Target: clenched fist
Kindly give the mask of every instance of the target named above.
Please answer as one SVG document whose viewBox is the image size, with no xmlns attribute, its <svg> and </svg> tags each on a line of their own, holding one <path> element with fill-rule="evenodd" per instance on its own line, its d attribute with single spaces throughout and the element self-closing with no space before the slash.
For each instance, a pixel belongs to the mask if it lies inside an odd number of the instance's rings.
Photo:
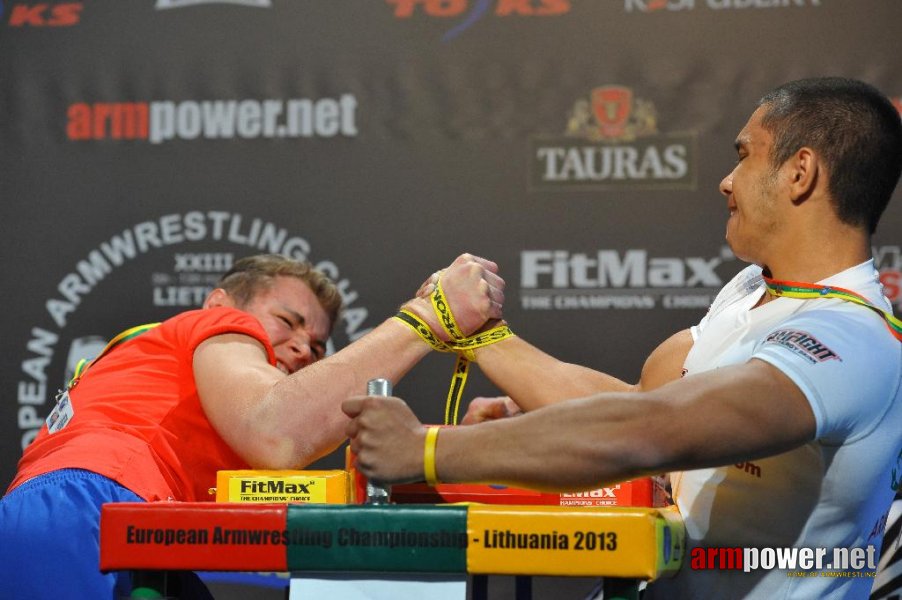
<svg viewBox="0 0 902 600">
<path fill-rule="evenodd" d="M 470 401 L 467 411 L 461 422 L 462 425 L 469 425 L 518 415 L 523 412 L 518 405 L 509 397 L 505 396 L 499 397 L 477 397 Z"/>
<path fill-rule="evenodd" d="M 502 318 L 505 282 L 498 274 L 497 264 L 486 259 L 468 254 L 463 254 L 446 268 L 433 274 L 421 285 L 416 297 L 402 307 L 411 311 L 427 323 L 439 339 L 446 341 L 450 339 L 436 315 L 429 298 L 440 278 L 441 286 L 452 314 L 463 335 L 468 336 L 481 329 L 486 322 Z"/>
<path fill-rule="evenodd" d="M 423 452 L 426 430 L 404 401 L 396 397 L 365 396 L 349 398 L 342 403 L 342 411 L 352 419 L 346 427 L 351 449 L 357 456 L 357 468 L 371 481 L 382 483 L 397 483 L 423 480 Z"/>
</svg>

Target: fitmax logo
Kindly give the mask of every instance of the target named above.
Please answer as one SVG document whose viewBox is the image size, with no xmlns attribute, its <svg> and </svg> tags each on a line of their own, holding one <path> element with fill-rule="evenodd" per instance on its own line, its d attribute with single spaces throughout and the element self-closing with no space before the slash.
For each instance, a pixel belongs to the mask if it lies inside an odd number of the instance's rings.
<svg viewBox="0 0 902 600">
<path fill-rule="evenodd" d="M 649 258 L 647 250 L 631 249 L 621 253 L 615 250 L 600 250 L 595 254 L 571 253 L 564 250 L 530 250 L 521 252 L 521 287 L 527 289 L 545 288 L 560 289 L 575 288 L 580 289 L 607 288 L 718 287 L 724 283 L 714 270 L 725 261 L 725 256 L 709 258 L 695 257 L 678 258 L 674 257 Z"/>
<path fill-rule="evenodd" d="M 621 487 L 619 484 L 612 487 L 606 487 L 584 492 L 570 493 L 562 493 L 561 498 L 610 498 L 617 499 L 616 493 Z"/>
<path fill-rule="evenodd" d="M 281 480 L 268 480 L 264 481 L 246 480 L 241 480 L 241 494 L 310 494 L 309 485 L 298 483 L 287 483 Z"/>
</svg>

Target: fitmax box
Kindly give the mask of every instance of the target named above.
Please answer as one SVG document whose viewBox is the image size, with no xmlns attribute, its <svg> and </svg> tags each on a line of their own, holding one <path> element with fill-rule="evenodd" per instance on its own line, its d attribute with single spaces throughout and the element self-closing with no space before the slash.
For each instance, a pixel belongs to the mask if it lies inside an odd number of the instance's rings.
<svg viewBox="0 0 902 600">
<path fill-rule="evenodd" d="M 217 472 L 216 502 L 253 502 L 257 503 L 292 502 L 326 504 L 348 504 L 351 496 L 349 472 L 342 470 L 225 470 Z"/>
</svg>

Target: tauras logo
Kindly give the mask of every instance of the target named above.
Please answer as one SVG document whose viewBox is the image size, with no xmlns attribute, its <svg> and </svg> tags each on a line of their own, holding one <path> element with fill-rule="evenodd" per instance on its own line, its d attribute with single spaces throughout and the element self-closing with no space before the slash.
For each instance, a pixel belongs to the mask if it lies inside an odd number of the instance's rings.
<svg viewBox="0 0 902 600">
<path fill-rule="evenodd" d="M 663 308 L 706 308 L 724 282 L 716 269 L 735 258 L 725 246 L 717 257 L 651 257 L 646 249 L 630 249 L 623 251 L 603 249 L 590 254 L 558 250 L 525 250 L 521 252 L 521 292 L 523 309 L 562 309 L 655 308 L 659 300 Z"/>
<path fill-rule="evenodd" d="M 312 247 L 306 239 L 270 222 L 225 211 L 190 211 L 183 214 L 172 214 L 134 224 L 91 249 L 56 284 L 56 294 L 43 302 L 46 321 L 32 325 L 26 347 L 26 355 L 20 364 L 20 379 L 16 383 L 17 419 L 23 449 L 33 440 L 43 423 L 48 402 L 65 380 L 62 374 L 81 358 L 92 359 L 101 343 L 95 331 L 72 331 L 70 325 L 73 315 L 90 297 L 95 288 L 118 269 L 128 267 L 131 262 L 149 254 L 171 248 L 178 249 L 175 265 L 185 269 L 177 275 L 205 275 L 189 269 L 231 265 L 233 253 L 183 252 L 193 244 L 222 246 L 228 244 L 241 248 L 241 255 L 262 252 L 282 254 L 298 260 L 309 260 L 336 283 L 345 305 L 341 318 L 342 328 L 336 324 L 333 337 L 341 330 L 351 342 L 371 330 L 365 324 L 370 314 L 360 303 L 360 296 L 348 279 L 343 277 L 337 264 L 327 259 L 316 261 L 311 259 Z M 188 296 L 189 301 L 203 297 L 195 292 L 189 281 L 175 281 L 175 286 L 167 286 L 159 280 L 159 273 L 151 276 L 152 297 L 147 300 L 148 311 L 160 306 L 182 306 L 177 302 L 159 302 L 160 298 Z M 331 338 L 327 345 L 327 353 L 335 350 Z M 105 333 L 102 339 L 107 339 L 119 331 Z M 55 361 L 59 353 L 64 358 Z"/>
<path fill-rule="evenodd" d="M 588 97 L 577 100 L 569 115 L 563 137 L 539 136 L 531 139 L 530 188 L 543 190 L 634 188 L 675 189 L 695 189 L 696 133 L 658 133 L 657 112 L 652 103 L 634 96 L 632 89 L 623 86 L 609 85 L 593 89 Z"/>
</svg>

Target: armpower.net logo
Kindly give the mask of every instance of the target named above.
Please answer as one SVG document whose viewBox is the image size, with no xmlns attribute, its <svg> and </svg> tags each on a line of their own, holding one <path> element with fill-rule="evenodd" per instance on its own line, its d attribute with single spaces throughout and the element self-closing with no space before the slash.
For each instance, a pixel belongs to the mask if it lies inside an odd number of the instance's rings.
<svg viewBox="0 0 902 600">
<path fill-rule="evenodd" d="M 759 548 L 727 547 L 692 548 L 689 553 L 689 568 L 693 570 L 728 570 L 748 572 L 763 570 L 777 570 L 786 571 L 788 577 L 823 577 L 846 578 L 874 577 L 877 566 L 877 553 L 875 545 L 852 548 L 772 547 Z"/>
<path fill-rule="evenodd" d="M 74 103 L 67 108 L 66 136 L 73 141 L 108 140 L 141 140 L 156 144 L 176 140 L 219 139 L 356 137 L 358 133 L 357 120 L 357 100 L 354 95 L 345 94 L 336 98 L 264 99 L 230 100 Z"/>
</svg>

